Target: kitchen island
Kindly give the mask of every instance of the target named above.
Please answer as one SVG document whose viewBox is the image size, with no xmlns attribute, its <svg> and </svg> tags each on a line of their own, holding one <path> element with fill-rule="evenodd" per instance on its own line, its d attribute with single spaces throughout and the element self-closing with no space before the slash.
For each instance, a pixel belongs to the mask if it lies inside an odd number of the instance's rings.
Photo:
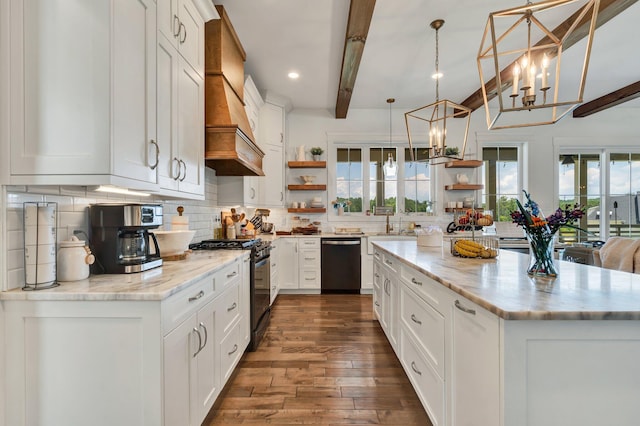
<svg viewBox="0 0 640 426">
<path fill-rule="evenodd" d="M 602 425 L 630 426 L 637 424 L 640 411 L 640 276 L 562 261 L 558 262 L 559 276 L 554 279 L 532 278 L 527 275 L 528 255 L 501 250 L 497 259 L 465 259 L 451 256 L 448 246 L 435 248 L 420 247 L 410 241 L 382 241 L 374 243 L 374 309 L 378 318 L 434 425 L 499 425 L 503 426 Z"/>
</svg>

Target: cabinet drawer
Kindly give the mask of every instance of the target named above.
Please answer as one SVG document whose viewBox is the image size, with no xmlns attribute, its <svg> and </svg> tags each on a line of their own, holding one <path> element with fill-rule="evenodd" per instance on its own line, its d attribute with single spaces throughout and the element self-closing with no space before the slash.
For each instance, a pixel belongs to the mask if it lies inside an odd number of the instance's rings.
<svg viewBox="0 0 640 426">
<path fill-rule="evenodd" d="M 241 310 L 240 291 L 240 283 L 237 282 L 229 288 L 227 288 L 217 301 L 218 307 L 219 329 L 222 334 L 226 334 L 240 315 Z"/>
<path fill-rule="evenodd" d="M 300 269 L 300 279 L 299 288 L 308 288 L 319 289 L 321 285 L 320 274 L 319 269 Z"/>
<path fill-rule="evenodd" d="M 400 274 L 402 279 L 408 287 L 415 291 L 439 312 L 445 312 L 446 289 L 439 283 L 420 272 L 406 265 L 402 265 Z"/>
<path fill-rule="evenodd" d="M 225 266 L 214 275 L 215 279 L 215 290 L 219 292 L 239 281 L 240 277 L 240 273 L 241 263 L 239 259 L 237 259 L 233 262 Z"/>
<path fill-rule="evenodd" d="M 300 238 L 299 241 L 299 246 L 301 250 L 308 248 L 314 248 L 319 249 L 320 247 L 320 239 L 318 238 Z"/>
<path fill-rule="evenodd" d="M 240 328 L 241 323 L 237 323 L 223 339 L 220 343 L 220 371 L 222 375 L 221 383 L 226 383 L 226 382 L 232 373 L 237 361 L 238 361 L 245 349 L 241 347 L 240 338 L 241 335 Z"/>
<path fill-rule="evenodd" d="M 443 379 L 441 378 L 425 359 L 417 347 L 403 328 L 400 337 L 402 360 L 401 361 L 403 366 L 431 421 L 434 426 L 443 426 L 445 423 L 444 415 L 445 411 L 445 387 Z"/>
<path fill-rule="evenodd" d="M 444 356 L 445 324 L 444 317 L 437 311 L 427 303 L 423 301 L 412 292 L 403 286 L 401 286 L 400 303 L 400 310 L 402 317 L 402 322 L 407 329 L 409 333 L 413 334 L 417 343 L 426 355 L 427 360 L 441 377 L 444 377 Z"/>
<path fill-rule="evenodd" d="M 382 270 L 383 268 L 381 262 L 375 261 L 374 260 L 373 267 L 373 281 L 374 285 L 376 285 L 381 286 L 383 282 L 382 275 Z"/>
<path fill-rule="evenodd" d="M 301 268 L 311 268 L 320 267 L 320 250 L 316 249 L 301 249 L 299 256 L 299 264 Z"/>
<path fill-rule="evenodd" d="M 201 307 L 214 296 L 214 278 L 210 276 L 186 288 L 164 300 L 161 304 L 162 328 L 164 336 Z"/>
<path fill-rule="evenodd" d="M 382 254 L 383 262 L 384 266 L 388 269 L 394 272 L 397 272 L 400 265 L 400 262 L 394 257 L 385 253 Z"/>
<path fill-rule="evenodd" d="M 380 285 L 373 284 L 373 310 L 379 322 L 381 319 L 381 315 L 382 315 L 381 311 L 382 305 L 382 289 Z"/>
</svg>

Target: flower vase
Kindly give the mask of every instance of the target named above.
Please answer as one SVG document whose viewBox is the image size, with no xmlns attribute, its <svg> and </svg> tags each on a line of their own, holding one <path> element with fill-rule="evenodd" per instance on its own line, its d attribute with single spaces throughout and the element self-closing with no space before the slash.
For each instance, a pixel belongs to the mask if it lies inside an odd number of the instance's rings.
<svg viewBox="0 0 640 426">
<path fill-rule="evenodd" d="M 529 248 L 530 260 L 527 272 L 530 276 L 545 277 L 555 277 L 558 275 L 554 263 L 554 234 L 527 234 L 527 238 L 529 243 Z"/>
<path fill-rule="evenodd" d="M 340 216 L 342 216 L 344 213 L 344 207 L 342 206 L 338 206 L 337 210 L 337 214 Z"/>
</svg>

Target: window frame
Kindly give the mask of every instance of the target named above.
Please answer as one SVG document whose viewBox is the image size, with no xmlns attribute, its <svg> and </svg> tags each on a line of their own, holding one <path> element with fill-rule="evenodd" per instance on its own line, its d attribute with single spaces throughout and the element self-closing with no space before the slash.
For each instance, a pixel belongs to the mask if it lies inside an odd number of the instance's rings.
<svg viewBox="0 0 640 426">
<path fill-rule="evenodd" d="M 424 212 L 415 212 L 405 213 L 404 199 L 405 165 L 404 151 L 408 148 L 408 143 L 395 141 L 392 138 L 392 146 L 390 146 L 389 136 L 376 135 L 364 136 L 328 135 L 328 168 L 327 173 L 329 185 L 327 185 L 327 220 L 330 222 L 361 221 L 365 216 L 368 221 L 378 222 L 386 222 L 386 216 L 375 216 L 371 211 L 369 217 L 366 216 L 366 208 L 370 202 L 368 190 L 370 181 L 369 165 L 370 161 L 370 149 L 391 148 L 396 148 L 396 159 L 398 167 L 397 181 L 397 195 L 396 208 L 401 214 L 409 216 L 429 216 Z M 333 214 L 333 207 L 330 202 L 337 198 L 336 184 L 337 180 L 335 166 L 337 162 L 337 150 L 342 148 L 357 149 L 362 149 L 363 175 L 363 212 L 346 212 L 340 216 Z M 430 179 L 430 193 L 433 201 L 437 201 L 437 195 L 433 170 L 431 170 Z"/>
</svg>

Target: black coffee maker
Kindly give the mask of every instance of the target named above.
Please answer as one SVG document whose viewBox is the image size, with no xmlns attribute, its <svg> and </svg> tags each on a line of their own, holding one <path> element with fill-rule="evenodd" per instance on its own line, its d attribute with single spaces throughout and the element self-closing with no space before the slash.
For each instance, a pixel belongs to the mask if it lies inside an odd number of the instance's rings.
<svg viewBox="0 0 640 426">
<path fill-rule="evenodd" d="M 91 247 L 97 260 L 91 267 L 91 272 L 95 274 L 108 273 L 132 273 L 145 271 L 162 265 L 159 248 L 155 235 L 148 231 L 162 226 L 162 205 L 148 204 L 92 204 L 89 208 L 91 231 Z"/>
</svg>

